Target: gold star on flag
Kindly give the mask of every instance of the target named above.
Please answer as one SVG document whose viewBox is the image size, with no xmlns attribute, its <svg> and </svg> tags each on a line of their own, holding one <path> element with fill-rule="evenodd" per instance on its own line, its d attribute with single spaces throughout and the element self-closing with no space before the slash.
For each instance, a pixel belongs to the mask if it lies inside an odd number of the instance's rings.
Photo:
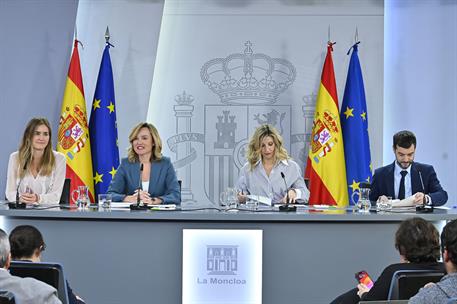
<svg viewBox="0 0 457 304">
<path fill-rule="evenodd" d="M 372 183 L 370 181 L 370 176 L 368 176 L 366 180 L 368 183 Z"/>
<path fill-rule="evenodd" d="M 94 177 L 95 184 L 98 184 L 99 182 L 103 182 L 102 178 L 103 176 L 103 174 L 99 174 L 97 171 L 96 174 Z"/>
<path fill-rule="evenodd" d="M 373 172 L 373 169 L 371 161 L 369 167 L 370 168 L 370 172 Z"/>
<path fill-rule="evenodd" d="M 352 183 L 350 186 L 351 187 L 353 192 L 357 190 L 360 190 L 359 186 L 360 184 L 360 182 L 357 183 L 357 181 L 356 183 L 354 179 Z"/>
<path fill-rule="evenodd" d="M 100 108 L 100 104 L 101 100 L 97 99 L 95 99 L 93 103 L 93 108 L 94 112 L 97 108 Z"/>
<path fill-rule="evenodd" d="M 362 112 L 364 113 L 360 114 L 363 120 L 365 121 L 366 119 L 366 112 Z"/>
<path fill-rule="evenodd" d="M 113 179 L 117 171 L 113 166 L 111 171 L 108 172 L 111 174 L 111 175 Z"/>
<path fill-rule="evenodd" d="M 111 101 L 108 107 L 107 105 L 108 110 L 109 108 L 110 113 L 114 112 L 114 105 Z"/>
<path fill-rule="evenodd" d="M 347 107 L 345 112 L 343 114 L 347 115 L 346 116 L 346 118 L 347 120 L 350 116 L 354 117 L 353 112 L 354 109 L 352 108 Z"/>
</svg>

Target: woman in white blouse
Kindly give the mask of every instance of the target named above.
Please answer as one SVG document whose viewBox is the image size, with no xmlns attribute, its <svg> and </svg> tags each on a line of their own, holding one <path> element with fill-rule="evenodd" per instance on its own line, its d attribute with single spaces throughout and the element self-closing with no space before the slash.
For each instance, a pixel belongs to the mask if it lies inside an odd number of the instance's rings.
<svg viewBox="0 0 457 304">
<path fill-rule="evenodd" d="M 52 150 L 51 133 L 50 125 L 47 119 L 43 118 L 34 118 L 29 121 L 23 135 L 19 150 L 10 155 L 8 166 L 8 172 L 6 190 L 6 197 L 8 201 L 12 202 L 16 201 L 16 194 L 19 193 L 19 200 L 28 204 L 39 203 L 58 203 L 61 195 L 64 183 L 66 170 L 66 165 L 65 156 L 61 153 Z"/>
</svg>

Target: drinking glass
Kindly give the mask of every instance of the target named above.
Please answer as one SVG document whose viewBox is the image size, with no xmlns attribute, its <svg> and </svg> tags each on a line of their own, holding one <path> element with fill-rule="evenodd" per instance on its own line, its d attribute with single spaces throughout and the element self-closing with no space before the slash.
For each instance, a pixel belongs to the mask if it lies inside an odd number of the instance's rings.
<svg viewBox="0 0 457 304">
<path fill-rule="evenodd" d="M 376 206 L 377 210 L 380 211 L 388 211 L 392 209 L 392 197 L 388 197 L 382 196 L 378 199 Z"/>
<path fill-rule="evenodd" d="M 110 194 L 99 194 L 98 197 L 98 201 L 99 207 L 103 208 L 104 209 L 110 209 L 111 207 L 112 199 L 112 195 Z"/>
<path fill-rule="evenodd" d="M 227 197 L 227 193 L 226 191 L 222 191 L 221 193 L 220 191 L 219 200 L 219 204 L 221 208 L 225 209 L 227 205 L 228 201 Z"/>
<path fill-rule="evenodd" d="M 371 204 L 369 197 L 370 192 L 370 188 L 359 188 L 359 190 L 352 193 L 352 201 L 354 205 L 359 212 L 367 212 L 370 210 Z M 358 197 L 357 202 L 354 198 L 354 195 L 358 195 Z"/>
<path fill-rule="evenodd" d="M 246 203 L 246 205 L 245 203 L 247 209 L 253 210 L 257 210 L 258 208 L 258 203 L 259 205 L 258 199 L 255 199 L 247 198 Z M 258 197 L 257 195 L 256 197 Z"/>
<path fill-rule="evenodd" d="M 238 206 L 238 192 L 236 188 L 232 188 L 228 187 L 226 191 L 227 195 L 227 203 L 229 207 L 229 208 L 236 209 Z"/>
</svg>

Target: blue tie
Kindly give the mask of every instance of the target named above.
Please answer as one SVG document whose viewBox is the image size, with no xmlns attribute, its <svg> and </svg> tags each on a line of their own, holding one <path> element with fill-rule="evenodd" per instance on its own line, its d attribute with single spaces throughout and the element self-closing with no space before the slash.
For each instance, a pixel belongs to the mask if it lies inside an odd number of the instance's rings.
<svg viewBox="0 0 457 304">
<path fill-rule="evenodd" d="M 398 199 L 402 200 L 403 199 L 405 198 L 405 176 L 409 173 L 405 170 L 403 170 L 399 173 L 401 174 L 400 187 L 399 185 Z"/>
</svg>

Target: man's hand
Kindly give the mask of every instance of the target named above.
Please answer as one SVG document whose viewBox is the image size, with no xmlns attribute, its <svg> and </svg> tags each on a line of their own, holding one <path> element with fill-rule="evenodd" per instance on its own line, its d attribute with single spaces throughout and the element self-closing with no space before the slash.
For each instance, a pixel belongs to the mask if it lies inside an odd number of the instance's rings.
<svg viewBox="0 0 457 304">
<path fill-rule="evenodd" d="M 424 195 L 425 197 L 424 193 L 420 192 L 417 192 L 414 196 L 414 202 L 413 200 L 414 205 L 422 205 L 424 201 Z M 425 202 L 427 203 L 426 200 Z"/>
<path fill-rule="evenodd" d="M 377 200 L 377 202 L 386 202 L 390 199 L 386 196 L 384 195 L 380 196 L 379 196 Z"/>
</svg>

